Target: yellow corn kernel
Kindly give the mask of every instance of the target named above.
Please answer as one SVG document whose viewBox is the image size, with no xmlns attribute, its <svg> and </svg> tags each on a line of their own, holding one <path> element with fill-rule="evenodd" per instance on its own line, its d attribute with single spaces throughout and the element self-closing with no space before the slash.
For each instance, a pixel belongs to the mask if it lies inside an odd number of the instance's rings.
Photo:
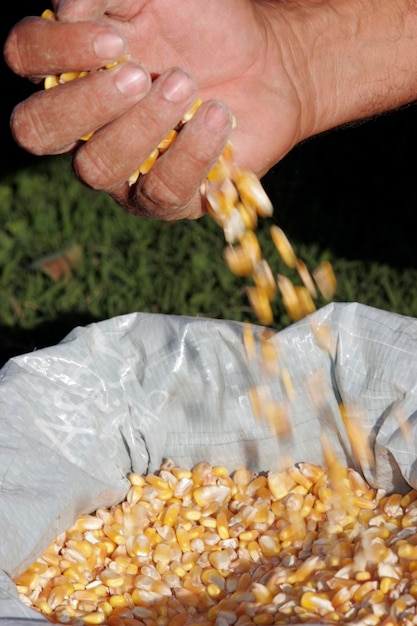
<svg viewBox="0 0 417 626">
<path fill-rule="evenodd" d="M 262 258 L 262 254 L 260 246 L 257 238 L 254 232 L 249 230 L 246 230 L 239 239 L 240 244 L 241 248 L 245 251 L 247 255 L 251 260 L 254 268 L 260 262 Z"/>
<path fill-rule="evenodd" d="M 41 17 L 44 19 L 55 20 L 56 17 L 54 12 L 52 10 L 48 9 L 47 9 L 42 12 Z"/>
<path fill-rule="evenodd" d="M 232 273 L 238 276 L 248 276 L 252 274 L 254 267 L 253 260 L 245 249 L 238 245 L 234 246 L 230 245 L 224 249 L 223 255 L 226 263 Z"/>
<path fill-rule="evenodd" d="M 383 577 L 380 582 L 380 588 L 382 592 L 386 595 L 394 588 L 398 581 L 394 578 L 388 577 Z"/>
<path fill-rule="evenodd" d="M 276 500 L 280 500 L 287 495 L 294 485 L 294 480 L 284 471 L 278 472 L 270 471 L 267 476 L 268 487 L 271 493 Z"/>
<path fill-rule="evenodd" d="M 174 129 L 168 133 L 162 141 L 158 144 L 157 148 L 160 154 L 162 154 L 168 150 L 171 147 L 178 135 L 178 131 Z"/>
<path fill-rule="evenodd" d="M 254 173 L 236 168 L 233 174 L 233 180 L 237 188 L 242 201 L 250 206 L 254 207 L 258 215 L 262 217 L 271 217 L 273 213 L 273 207 L 271 202 L 257 177 Z"/>
<path fill-rule="evenodd" d="M 113 610 L 114 607 L 125 607 L 129 605 L 125 596 L 121 594 L 115 594 L 110 596 L 109 601 L 110 604 Z"/>
<path fill-rule="evenodd" d="M 227 467 L 222 465 L 217 465 L 212 468 L 212 475 L 216 477 L 224 479 L 228 479 L 230 477 L 230 473 Z"/>
<path fill-rule="evenodd" d="M 399 557 L 404 559 L 415 560 L 417 559 L 417 546 L 409 543 L 403 543 L 398 546 L 398 548 L 397 552 Z"/>
<path fill-rule="evenodd" d="M 60 84 L 58 76 L 50 75 L 45 77 L 44 82 L 44 89 L 49 89 L 57 86 Z"/>
<path fill-rule="evenodd" d="M 277 292 L 277 285 L 269 263 L 265 259 L 261 259 L 255 266 L 253 272 L 253 277 L 256 286 L 263 290 L 267 295 L 269 300 L 273 300 Z"/>
<path fill-rule="evenodd" d="M 246 289 L 250 304 L 256 316 L 261 324 L 268 326 L 273 323 L 273 314 L 267 292 L 257 286 L 251 286 Z"/>
<path fill-rule="evenodd" d="M 262 360 L 262 365 L 266 372 L 271 376 L 276 376 L 279 372 L 279 363 L 277 350 L 274 344 L 266 340 L 262 339 L 260 343 Z"/>
<path fill-rule="evenodd" d="M 143 487 L 144 486 L 146 482 L 145 477 L 141 475 L 134 472 L 132 472 L 128 474 L 128 479 L 132 486 L 139 486 Z"/>
<path fill-rule="evenodd" d="M 300 303 L 298 295 L 296 290 L 292 282 L 285 276 L 279 274 L 277 277 L 277 283 L 282 299 L 285 308 L 289 316 L 292 321 L 296 321 L 302 318 L 303 312 L 300 307 Z"/>
<path fill-rule="evenodd" d="M 290 268 L 296 268 L 297 258 L 291 245 L 285 234 L 281 228 L 273 224 L 270 229 L 270 234 L 273 242 L 280 256 L 285 264 Z"/>
<path fill-rule="evenodd" d="M 155 562 L 159 562 L 167 564 L 172 560 L 171 555 L 171 548 L 169 544 L 160 543 L 155 546 L 153 553 L 153 558 Z"/>
<path fill-rule="evenodd" d="M 255 230 L 257 226 L 258 220 L 258 215 L 254 206 L 246 204 L 240 201 L 237 196 L 234 207 L 235 206 L 242 220 L 243 224 L 247 230 Z"/>
<path fill-rule="evenodd" d="M 196 99 L 196 100 L 187 112 L 186 112 L 181 120 L 181 124 L 184 124 L 188 122 L 194 115 L 200 107 L 202 105 L 203 101 L 200 99 Z"/>
<path fill-rule="evenodd" d="M 63 600 L 68 597 L 73 593 L 74 589 L 73 585 L 67 582 L 65 582 L 58 585 L 52 589 L 48 596 L 48 603 L 53 609 L 57 607 L 62 604 Z"/>
<path fill-rule="evenodd" d="M 211 529 L 213 530 L 217 528 L 217 523 L 216 518 L 208 516 L 209 517 L 203 517 L 200 519 L 200 523 L 203 527 L 204 528 Z M 218 507 L 218 503 L 214 503 L 214 507 L 217 511 Z"/>
<path fill-rule="evenodd" d="M 315 299 L 317 296 L 317 292 L 312 275 L 310 273 L 304 261 L 300 259 L 296 259 L 295 267 L 301 279 L 311 298 Z"/>
<path fill-rule="evenodd" d="M 248 395 L 254 417 L 259 420 L 264 417 L 264 406 L 265 400 L 263 396 L 263 389 L 259 389 L 258 387 L 253 387 L 248 390 Z"/>
<path fill-rule="evenodd" d="M 15 584 L 19 587 L 25 587 L 29 590 L 33 590 L 39 585 L 40 581 L 40 574 L 35 571 L 29 568 L 29 569 L 22 573 L 19 577 L 14 580 Z"/>
<path fill-rule="evenodd" d="M 53 613 L 53 609 L 50 606 L 47 601 L 43 600 L 41 600 L 40 602 L 39 600 L 37 607 L 39 611 L 47 617 Z"/>
<path fill-rule="evenodd" d="M 202 516 L 201 511 L 202 510 L 189 508 L 190 509 L 181 509 L 181 517 L 186 520 L 195 521 L 196 521 L 200 520 L 201 516 Z"/>
<path fill-rule="evenodd" d="M 326 300 L 330 300 L 334 297 L 337 287 L 337 280 L 330 262 L 324 260 L 313 272 L 313 277 L 317 285 L 320 292 Z"/>
<path fill-rule="evenodd" d="M 316 306 L 314 302 L 312 297 L 306 287 L 298 285 L 294 287 L 298 300 L 298 313 L 301 318 L 308 316 L 316 310 Z"/>
<path fill-rule="evenodd" d="M 256 357 L 256 342 L 254 333 L 253 328 L 250 324 L 244 323 L 242 327 L 242 335 L 243 343 L 246 355 L 250 362 L 254 361 Z"/>
<path fill-rule="evenodd" d="M 163 516 L 163 524 L 173 527 L 177 521 L 181 508 L 180 503 L 176 502 L 168 505 Z"/>
<path fill-rule="evenodd" d="M 217 514 L 216 519 L 216 523 L 217 531 L 221 539 L 225 539 L 229 538 L 228 518 L 224 509 L 221 509 Z"/>
<path fill-rule="evenodd" d="M 400 501 L 400 505 L 404 509 L 407 507 L 417 499 L 417 491 L 413 490 L 411 490 L 402 496 L 402 497 Z"/>
<path fill-rule="evenodd" d="M 318 593 L 311 591 L 306 591 L 302 596 L 300 602 L 301 606 L 305 609 L 314 612 L 317 610 L 328 612 L 333 611 L 333 607 L 326 593 Z"/>
<path fill-rule="evenodd" d="M 182 526 L 178 526 L 176 530 L 176 536 L 178 544 L 181 549 L 183 553 L 189 552 L 191 548 L 189 535 L 185 528 Z"/>
<path fill-rule="evenodd" d="M 126 499 L 130 506 L 134 506 L 137 502 L 139 502 L 143 494 L 143 487 L 139 485 L 132 485 L 127 494 Z"/>
<path fill-rule="evenodd" d="M 80 72 L 77 72 L 71 71 L 69 72 L 65 72 L 60 74 L 59 78 L 59 82 L 62 83 L 69 82 L 76 79 L 80 77 Z"/>
<path fill-rule="evenodd" d="M 123 586 L 124 582 L 123 576 L 112 570 L 108 569 L 101 572 L 99 576 L 100 579 L 106 586 L 116 588 L 114 587 L 119 587 Z"/>
<path fill-rule="evenodd" d="M 81 570 L 75 567 L 75 563 L 74 566 L 70 567 L 64 569 L 63 574 L 71 583 L 80 583 L 83 585 L 87 585 L 89 581 L 88 576 Z"/>
<path fill-rule="evenodd" d="M 103 521 L 96 516 L 92 515 L 81 515 L 78 519 L 75 525 L 75 528 L 80 531 L 83 532 L 90 530 L 100 530 L 103 526 Z"/>
<path fill-rule="evenodd" d="M 92 544 L 88 541 L 83 540 L 79 541 L 75 540 L 69 540 L 67 543 L 67 547 L 72 548 L 87 560 L 91 556 L 93 549 Z"/>
<path fill-rule="evenodd" d="M 83 616 L 81 616 L 81 620 L 86 624 L 91 625 L 99 625 L 104 623 L 106 618 L 106 617 L 104 613 L 100 611 L 95 611 L 97 612 L 92 612 L 87 614 Z"/>
<path fill-rule="evenodd" d="M 143 175 L 147 174 L 152 168 L 159 156 L 159 152 L 158 148 L 155 148 L 149 156 L 142 163 L 138 168 L 138 172 Z"/>
<path fill-rule="evenodd" d="M 360 603 L 368 595 L 373 591 L 377 590 L 377 581 L 370 581 L 368 580 L 361 585 L 353 594 L 353 601 Z"/>
</svg>

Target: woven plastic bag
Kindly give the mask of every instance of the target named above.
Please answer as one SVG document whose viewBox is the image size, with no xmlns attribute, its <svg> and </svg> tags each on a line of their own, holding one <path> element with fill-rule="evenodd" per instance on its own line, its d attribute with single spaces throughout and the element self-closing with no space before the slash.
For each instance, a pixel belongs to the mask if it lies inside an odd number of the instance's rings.
<svg viewBox="0 0 417 626">
<path fill-rule="evenodd" d="M 190 467 L 201 459 L 233 468 L 243 464 L 255 470 L 275 469 L 284 455 L 294 462 L 304 461 L 323 463 L 320 436 L 323 431 L 345 465 L 357 468 L 339 409 L 340 402 L 355 408 L 355 414 L 374 451 L 376 464 L 359 467 L 371 485 L 400 492 L 417 486 L 416 452 L 417 384 L 417 320 L 356 304 L 331 304 L 309 317 L 274 335 L 271 341 L 276 345 L 281 363 L 288 371 L 296 394 L 290 408 L 293 434 L 283 442 L 272 436 L 267 425 L 254 419 L 248 397 L 248 388 L 266 382 L 261 368 L 246 358 L 242 342 L 242 324 L 226 321 L 134 313 L 73 330 L 60 344 L 11 359 L 0 371 L 0 626 L 42 624 L 45 620 L 20 602 L 11 579 L 32 563 L 58 534 L 68 528 L 80 514 L 117 503 L 127 494 L 127 473 L 156 471 L 164 459 L 170 458 L 178 465 Z M 276 399 L 284 397 L 284 386 L 278 376 L 267 381 Z M 404 438 L 404 422 L 410 435 Z"/>
</svg>

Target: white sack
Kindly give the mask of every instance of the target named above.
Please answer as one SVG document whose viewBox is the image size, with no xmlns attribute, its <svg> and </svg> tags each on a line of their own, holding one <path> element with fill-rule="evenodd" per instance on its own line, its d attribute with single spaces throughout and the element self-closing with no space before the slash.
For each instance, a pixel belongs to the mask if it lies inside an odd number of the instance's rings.
<svg viewBox="0 0 417 626">
<path fill-rule="evenodd" d="M 189 467 L 202 459 L 233 468 L 242 463 L 256 470 L 276 469 L 278 460 L 288 454 L 294 464 L 299 461 L 322 463 L 320 432 L 325 432 L 345 465 L 356 466 L 338 408 L 340 402 L 355 406 L 362 425 L 376 454 L 376 466 L 360 468 L 371 485 L 399 492 L 417 486 L 416 445 L 417 320 L 356 304 L 332 304 L 274 336 L 283 366 L 288 368 L 296 393 L 292 409 L 293 436 L 282 443 L 272 436 L 266 425 L 254 419 L 247 396 L 248 387 L 263 381 L 261 370 L 247 362 L 242 345 L 242 324 L 225 321 L 134 313 L 73 330 L 60 344 L 11 359 L 0 371 L 0 626 L 19 626 L 45 622 L 37 613 L 21 605 L 10 579 L 23 571 L 61 533 L 81 514 L 122 501 L 127 491 L 126 475 L 132 471 L 143 473 L 157 470 L 164 459 L 171 458 L 176 464 Z M 316 328 L 331 328 L 334 340 L 329 351 L 318 345 L 311 324 Z M 271 380 L 271 391 L 277 399 L 284 398 L 280 380 Z M 400 424 L 406 418 L 411 434 L 405 441 Z M 319 395 L 311 393 L 311 379 L 321 388 Z"/>
</svg>

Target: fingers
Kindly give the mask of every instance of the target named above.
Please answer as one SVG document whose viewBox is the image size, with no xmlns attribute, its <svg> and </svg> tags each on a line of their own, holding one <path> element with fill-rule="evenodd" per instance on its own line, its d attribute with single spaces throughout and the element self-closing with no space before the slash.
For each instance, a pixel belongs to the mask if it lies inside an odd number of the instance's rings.
<svg viewBox="0 0 417 626">
<path fill-rule="evenodd" d="M 193 77 L 187 72 L 178 68 L 173 68 L 165 73 L 154 82 L 149 93 L 138 105 L 131 108 L 101 129 L 83 146 L 78 150 L 74 158 L 74 168 L 81 179 L 94 189 L 110 190 L 118 188 L 126 182 L 133 173 L 146 159 L 171 129 L 175 127 L 197 97 L 197 86 Z"/>
<path fill-rule="evenodd" d="M 222 102 L 211 101 L 203 104 L 194 116 L 182 129 L 173 145 L 158 159 L 149 173 L 139 179 L 137 183 L 130 188 L 125 185 L 120 189 L 112 193 L 115 200 L 130 212 L 138 216 L 164 220 L 195 219 L 205 214 L 205 204 L 200 192 L 201 186 L 223 150 L 229 138 L 232 127 L 232 114 Z"/>
<path fill-rule="evenodd" d="M 151 85 L 151 79 L 148 72 L 138 65 L 127 62 L 102 72 L 94 72 L 84 77 L 35 94 L 15 107 L 11 117 L 11 128 L 16 141 L 26 150 L 38 155 L 55 154 L 66 152 L 84 136 L 94 132 L 121 114 L 145 96 Z"/>
<path fill-rule="evenodd" d="M 127 52 L 126 43 L 114 28 L 94 22 L 66 23 L 35 17 L 28 17 L 18 23 L 11 31 L 5 43 L 4 50 L 4 55 L 6 62 L 12 71 L 21 76 L 32 78 L 39 78 L 49 74 L 59 74 L 66 71 L 77 71 L 93 69 L 97 69 L 112 62 L 120 60 Z"/>
</svg>

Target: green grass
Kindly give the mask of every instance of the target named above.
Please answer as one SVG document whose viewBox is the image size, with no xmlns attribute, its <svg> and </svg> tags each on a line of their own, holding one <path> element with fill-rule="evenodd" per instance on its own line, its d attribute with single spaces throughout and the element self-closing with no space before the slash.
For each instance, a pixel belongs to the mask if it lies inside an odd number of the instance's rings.
<svg viewBox="0 0 417 626">
<path fill-rule="evenodd" d="M 58 342 L 73 326 L 134 311 L 256 321 L 248 306 L 245 293 L 246 280 L 232 276 L 222 260 L 223 234 L 210 218 L 173 224 L 136 218 L 126 213 L 107 196 L 87 189 L 74 178 L 67 156 L 35 160 L 0 177 L 0 336 L 8 354 Z M 413 186 L 403 186 L 409 171 L 391 161 L 391 180 L 381 178 L 378 159 L 372 168 L 365 168 L 367 156 L 362 144 L 352 144 L 352 131 L 340 131 L 298 147 L 263 182 L 276 207 L 274 220 L 282 226 L 294 244 L 297 253 L 312 270 L 324 258 L 332 261 L 339 283 L 336 301 L 354 301 L 412 316 L 417 317 L 417 282 L 413 222 L 417 197 Z M 82 259 L 69 277 L 55 282 L 39 269 L 39 259 L 66 249 L 74 245 L 81 247 Z M 257 231 L 264 255 L 276 271 L 286 273 L 269 238 L 270 220 L 263 220 Z M 394 119 L 365 126 L 361 136 L 378 135 L 378 124 L 391 131 L 391 143 L 398 135 L 398 121 Z M 274 303 L 275 327 L 282 328 L 290 323 L 278 298 Z M 382 203 L 389 197 L 387 189 L 400 199 L 387 218 Z"/>
</svg>

